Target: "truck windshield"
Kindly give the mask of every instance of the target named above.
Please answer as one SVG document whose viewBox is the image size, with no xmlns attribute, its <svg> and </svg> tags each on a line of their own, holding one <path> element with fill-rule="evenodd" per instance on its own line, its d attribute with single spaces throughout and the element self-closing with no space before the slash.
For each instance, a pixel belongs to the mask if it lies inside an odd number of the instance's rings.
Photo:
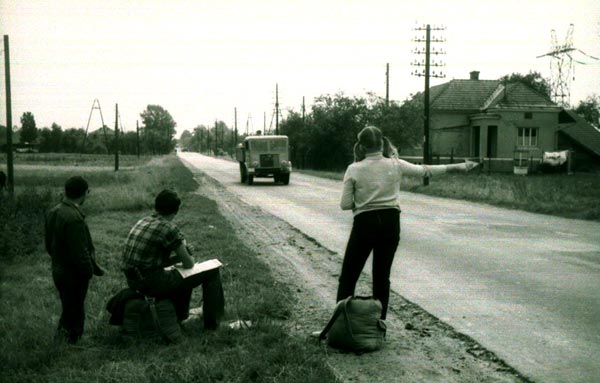
<svg viewBox="0 0 600 383">
<path fill-rule="evenodd" d="M 267 152 L 268 150 L 268 142 L 265 140 L 254 140 L 256 141 L 251 141 L 250 144 L 251 150 L 256 151 Z"/>
<path fill-rule="evenodd" d="M 287 150 L 287 140 L 285 139 L 277 139 L 275 140 L 271 140 L 270 143 L 270 147 L 272 151 L 283 151 Z"/>
<path fill-rule="evenodd" d="M 250 142 L 250 146 L 251 150 L 256 151 L 264 152 L 275 151 L 279 152 L 287 150 L 287 139 L 274 139 L 272 140 L 255 140 Z"/>
</svg>

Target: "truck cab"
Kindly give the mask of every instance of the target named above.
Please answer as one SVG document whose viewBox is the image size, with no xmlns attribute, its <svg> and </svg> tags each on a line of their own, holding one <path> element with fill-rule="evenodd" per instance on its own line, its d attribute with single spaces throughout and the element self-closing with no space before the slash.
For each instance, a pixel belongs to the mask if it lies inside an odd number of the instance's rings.
<svg viewBox="0 0 600 383">
<path fill-rule="evenodd" d="M 292 169 L 292 165 L 289 159 L 289 148 L 288 137 L 283 135 L 259 135 L 246 137 L 242 143 L 238 144 L 236 151 L 236 158 L 240 166 L 240 178 L 242 183 L 253 184 L 255 178 L 273 178 L 276 183 L 282 183 L 288 186 Z"/>
</svg>

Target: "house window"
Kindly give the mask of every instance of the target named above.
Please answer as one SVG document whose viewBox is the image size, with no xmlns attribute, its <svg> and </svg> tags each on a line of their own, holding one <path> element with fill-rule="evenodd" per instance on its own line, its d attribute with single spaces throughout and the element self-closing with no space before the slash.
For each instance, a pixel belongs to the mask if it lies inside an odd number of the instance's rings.
<svg viewBox="0 0 600 383">
<path fill-rule="evenodd" d="M 533 147 L 537 146 L 538 128 L 518 128 L 517 146 L 528 147 Z"/>
<path fill-rule="evenodd" d="M 524 115 L 524 119 L 532 119 L 533 117 L 533 113 L 531 112 L 525 112 Z"/>
</svg>

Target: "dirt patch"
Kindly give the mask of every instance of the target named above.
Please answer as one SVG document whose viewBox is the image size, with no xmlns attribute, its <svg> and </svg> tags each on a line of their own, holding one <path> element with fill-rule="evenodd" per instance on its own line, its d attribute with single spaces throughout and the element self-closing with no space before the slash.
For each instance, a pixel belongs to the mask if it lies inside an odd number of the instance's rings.
<svg viewBox="0 0 600 383">
<path fill-rule="evenodd" d="M 388 329 L 386 345 L 381 351 L 360 355 L 340 352 L 326 346 L 328 363 L 343 382 L 531 382 L 469 337 L 459 333 L 449 326 L 399 295 L 392 292 L 388 317 L 386 324 Z M 194 175 L 200 186 L 198 193 L 216 201 L 222 213 L 236 230 L 236 234 L 268 264 L 278 280 L 287 282 L 296 296 L 294 315 L 286 324 L 294 334 L 310 341 L 309 334 L 322 328 L 328 321 L 334 307 L 338 276 L 341 266 L 341 256 L 327 249 L 286 222 L 265 212 L 259 207 L 246 204 L 210 177 L 196 171 Z M 364 274 L 358 284 L 358 292 L 370 293 L 370 281 Z"/>
</svg>

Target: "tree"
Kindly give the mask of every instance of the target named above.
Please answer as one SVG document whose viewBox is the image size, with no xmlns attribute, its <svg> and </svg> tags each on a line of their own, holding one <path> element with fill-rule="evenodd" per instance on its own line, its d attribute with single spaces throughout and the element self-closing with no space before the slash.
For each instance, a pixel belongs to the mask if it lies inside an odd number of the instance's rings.
<svg viewBox="0 0 600 383">
<path fill-rule="evenodd" d="M 395 146 L 397 146 L 401 153 L 401 148 L 412 148 L 418 145 L 422 142 L 423 132 L 423 97 L 417 97 L 405 100 L 402 104 L 392 101 L 387 105 L 385 99 L 370 94 L 369 97 L 370 110 L 369 115 L 369 123 L 381 129 L 383 134 L 389 138 Z"/>
<path fill-rule="evenodd" d="M 352 162 L 353 156 L 353 148 L 358 132 L 367 124 L 369 111 L 367 101 L 363 98 L 356 97 L 351 98 L 340 92 L 333 97 L 328 95 L 317 97 L 311 109 L 311 125 L 309 125 L 309 139 L 307 143 L 311 148 L 308 160 L 313 168 L 318 170 L 322 169 L 337 170 L 345 169 L 348 164 Z"/>
<path fill-rule="evenodd" d="M 549 81 L 542 76 L 539 72 L 535 71 L 531 71 L 525 75 L 518 73 L 513 73 L 509 75 L 506 75 L 500 78 L 501 81 L 512 82 L 520 82 L 531 87 L 532 88 L 549 99 L 551 99 L 552 90 Z"/>
<path fill-rule="evenodd" d="M 589 96 L 584 100 L 580 101 L 574 111 L 581 116 L 588 122 L 595 127 L 600 128 L 600 95 L 594 95 Z"/>
<path fill-rule="evenodd" d="M 191 145 L 190 149 L 198 152 L 202 152 L 208 149 L 206 142 L 207 142 L 208 132 L 209 131 L 207 127 L 203 125 L 198 125 L 194 130 L 193 134 L 193 138 L 190 143 Z"/>
<path fill-rule="evenodd" d="M 148 105 L 146 109 L 140 115 L 143 125 L 141 131 L 145 146 L 153 154 L 166 154 L 172 151 L 175 145 L 174 139 L 176 123 L 168 111 L 159 105 Z"/>
<path fill-rule="evenodd" d="M 20 137 L 21 143 L 33 143 L 37 138 L 38 132 L 33 114 L 30 112 L 26 112 L 22 114 L 21 121 L 21 130 Z"/>
<path fill-rule="evenodd" d="M 179 144 L 182 149 L 183 150 L 187 151 L 191 149 L 193 136 L 191 132 L 187 129 L 182 132 L 182 133 L 179 139 Z"/>
</svg>

